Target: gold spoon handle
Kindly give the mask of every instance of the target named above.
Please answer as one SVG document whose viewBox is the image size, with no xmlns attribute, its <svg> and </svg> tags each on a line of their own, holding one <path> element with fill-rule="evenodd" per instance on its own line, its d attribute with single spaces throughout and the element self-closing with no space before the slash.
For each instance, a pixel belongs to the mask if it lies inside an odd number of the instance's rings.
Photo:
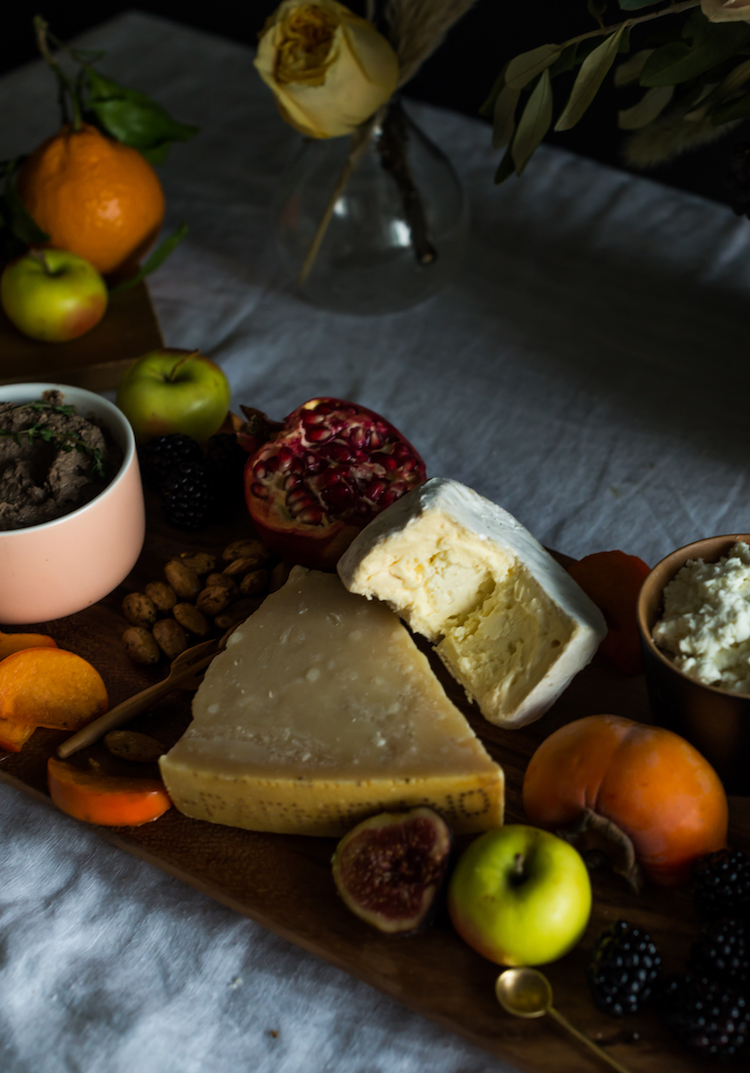
<svg viewBox="0 0 750 1073">
<path fill-rule="evenodd" d="M 547 1011 L 558 1023 L 606 1062 L 619 1073 L 631 1073 L 627 1069 L 618 1062 L 599 1046 L 588 1037 L 573 1026 L 558 1010 L 551 1006 L 549 1006 Z"/>
</svg>

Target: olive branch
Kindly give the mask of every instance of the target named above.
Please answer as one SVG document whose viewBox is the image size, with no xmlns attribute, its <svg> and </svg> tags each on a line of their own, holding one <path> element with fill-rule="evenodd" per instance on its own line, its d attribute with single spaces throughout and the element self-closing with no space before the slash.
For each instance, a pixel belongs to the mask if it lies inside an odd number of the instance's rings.
<svg viewBox="0 0 750 1073">
<path fill-rule="evenodd" d="M 642 43 L 642 47 L 615 69 L 615 86 L 640 85 L 646 91 L 634 105 L 618 112 L 619 129 L 632 132 L 625 147 L 626 160 L 636 167 L 650 167 L 727 131 L 739 120 L 750 116 L 750 26 L 746 21 L 712 22 L 699 8 L 700 0 L 616 0 L 624 13 L 647 7 L 658 10 L 632 15 L 616 23 L 604 23 L 609 0 L 588 0 L 588 9 L 598 27 L 558 44 L 543 44 L 507 61 L 480 112 L 493 117 L 493 147 L 506 149 L 494 179 L 499 184 L 515 172 L 519 177 L 548 131 L 564 132 L 576 125 L 588 109 L 618 57 L 631 51 L 631 31 L 666 16 L 688 15 L 670 30 Z M 579 68 L 566 102 L 555 122 L 552 79 Z"/>
<path fill-rule="evenodd" d="M 72 431 L 61 433 L 41 421 L 36 421 L 26 429 L 14 430 L 0 427 L 0 438 L 12 438 L 20 447 L 24 436 L 30 441 L 39 440 L 53 445 L 66 453 L 74 450 L 90 456 L 93 473 L 102 480 L 105 478 L 104 458 L 101 449 L 88 444 L 79 432 Z M 75 414 L 74 406 L 49 403 L 41 400 L 35 402 L 22 404 L 9 408 L 6 413 L 23 409 L 28 409 L 38 413 L 45 411 L 70 416 Z"/>
</svg>

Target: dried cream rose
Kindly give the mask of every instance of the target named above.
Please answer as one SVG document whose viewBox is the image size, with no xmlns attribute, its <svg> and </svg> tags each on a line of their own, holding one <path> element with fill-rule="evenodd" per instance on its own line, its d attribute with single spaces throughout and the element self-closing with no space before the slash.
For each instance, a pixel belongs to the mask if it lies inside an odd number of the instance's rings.
<svg viewBox="0 0 750 1073">
<path fill-rule="evenodd" d="M 703 13 L 711 22 L 745 21 L 750 22 L 750 0 L 701 0 L 701 8 Z"/>
<path fill-rule="evenodd" d="M 273 91 L 284 119 L 308 137 L 325 138 L 349 134 L 390 98 L 398 82 L 398 62 L 391 46 L 369 21 L 356 15 L 335 0 L 318 0 L 312 3 L 299 0 L 285 0 L 267 22 L 261 36 L 255 64 L 261 76 Z"/>
</svg>

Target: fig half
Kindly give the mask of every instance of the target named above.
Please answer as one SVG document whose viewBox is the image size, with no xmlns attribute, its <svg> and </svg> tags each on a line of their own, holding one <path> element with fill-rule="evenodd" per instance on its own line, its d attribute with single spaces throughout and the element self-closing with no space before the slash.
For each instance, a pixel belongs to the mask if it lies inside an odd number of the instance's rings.
<svg viewBox="0 0 750 1073">
<path fill-rule="evenodd" d="M 364 921 L 385 933 L 406 935 L 415 933 L 426 927 L 436 906 L 436 899 L 445 878 L 452 844 L 452 832 L 445 820 L 431 808 L 422 806 L 408 811 L 378 814 L 358 824 L 339 843 L 333 857 L 333 877 L 338 891 L 348 908 Z"/>
</svg>

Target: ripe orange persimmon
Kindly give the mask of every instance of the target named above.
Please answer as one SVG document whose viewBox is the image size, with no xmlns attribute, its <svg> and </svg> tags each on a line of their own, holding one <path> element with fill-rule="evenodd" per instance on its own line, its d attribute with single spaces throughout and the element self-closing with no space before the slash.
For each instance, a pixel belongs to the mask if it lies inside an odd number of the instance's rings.
<svg viewBox="0 0 750 1073">
<path fill-rule="evenodd" d="M 76 731 L 107 710 L 108 696 L 104 682 L 94 667 L 81 657 L 69 651 L 53 647 L 37 647 L 20 650 L 0 661 L 0 718 L 21 724 Z"/>
<path fill-rule="evenodd" d="M 713 768 L 693 746 L 671 731 L 611 715 L 594 715 L 578 720 L 557 730 L 540 745 L 527 767 L 523 788 L 523 806 L 531 823 L 556 830 L 578 824 L 584 829 L 591 828 L 618 841 L 622 833 L 632 844 L 636 858 L 646 876 L 659 885 L 675 885 L 688 880 L 693 860 L 726 846 L 728 815 L 725 791 Z"/>
<path fill-rule="evenodd" d="M 163 784 L 157 779 L 113 776 L 93 771 L 84 771 L 51 756 L 48 761 L 48 788 L 53 801 L 59 808 L 75 818 L 100 825 L 113 826 L 139 826 L 158 818 L 171 807 L 171 801 Z"/>
<path fill-rule="evenodd" d="M 37 148 L 23 165 L 18 177 L 18 189 L 24 205 L 38 226 L 49 234 L 51 246 L 73 252 L 89 261 L 102 274 L 110 273 L 145 250 L 155 238 L 163 220 L 165 203 L 160 181 L 153 168 L 136 149 L 107 137 L 91 125 L 83 124 L 79 132 L 67 125 Z"/>
</svg>

